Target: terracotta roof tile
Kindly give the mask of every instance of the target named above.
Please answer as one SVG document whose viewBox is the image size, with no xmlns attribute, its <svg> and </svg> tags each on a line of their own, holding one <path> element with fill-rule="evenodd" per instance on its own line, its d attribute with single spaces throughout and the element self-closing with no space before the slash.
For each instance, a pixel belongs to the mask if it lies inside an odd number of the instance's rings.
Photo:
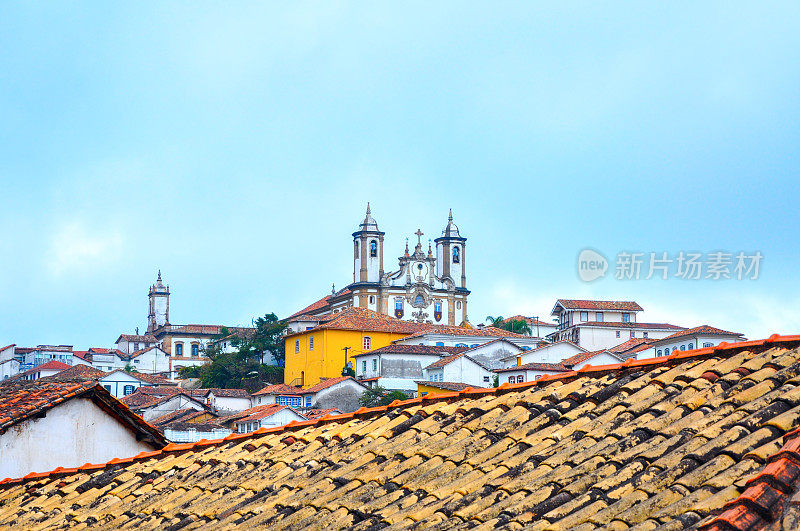
<svg viewBox="0 0 800 531">
<path fill-rule="evenodd" d="M 265 387 L 254 393 L 252 396 L 264 395 L 273 394 L 298 394 L 303 390 L 300 388 L 285 384 L 274 384 Z"/>
<path fill-rule="evenodd" d="M 566 372 L 570 369 L 561 363 L 541 363 L 533 362 L 517 366 L 499 369 L 495 369 L 494 372 L 506 372 L 522 370 L 554 371 L 561 372 Z"/>
<path fill-rule="evenodd" d="M 766 340 L 676 353 L 667 358 L 637 360 L 545 376 L 534 382 L 503 385 L 495 389 L 466 389 L 396 402 L 387 407 L 373 408 L 192 444 L 171 444 L 159 452 L 68 470 L 0 482 L 0 525 L 28 528 L 60 527 L 67 512 L 75 525 L 102 522 L 103 527 L 167 527 L 183 522 L 183 526 L 269 528 L 405 528 L 420 526 L 457 529 L 469 526 L 546 529 L 643 528 L 683 529 L 700 525 L 707 529 L 790 528 L 797 480 L 793 465 L 800 465 L 799 424 L 800 336 L 775 337 Z"/>
<path fill-rule="evenodd" d="M 582 310 L 637 311 L 642 311 L 643 309 L 639 304 L 633 301 L 611 301 L 589 300 L 558 299 L 556 303 L 561 305 L 565 308 L 571 310 Z"/>
<path fill-rule="evenodd" d="M 70 368 L 71 366 L 67 364 L 60 361 L 54 360 L 49 361 L 35 367 L 24 372 L 19 374 L 18 376 L 24 376 L 29 374 L 33 374 L 45 370 L 49 370 L 62 371 Z"/>
<path fill-rule="evenodd" d="M 714 335 L 737 336 L 741 337 L 743 334 L 734 332 L 730 332 L 707 325 L 702 325 L 700 326 L 680 331 L 658 340 L 660 342 L 662 341 L 676 339 L 682 337 L 696 335 L 709 335 L 714 336 Z"/>
<path fill-rule="evenodd" d="M 469 384 L 457 382 L 449 382 L 439 381 L 435 382 L 429 381 L 419 380 L 414 382 L 428 387 L 432 387 L 444 390 L 453 391 L 461 391 L 468 388 L 473 389 L 482 389 L 482 388 L 469 385 Z"/>
<path fill-rule="evenodd" d="M 355 357 L 376 354 L 392 353 L 395 354 L 412 354 L 439 355 L 444 354 L 449 355 L 467 351 L 470 347 L 452 347 L 444 346 L 422 345 L 396 344 L 390 344 L 390 345 L 352 356 Z"/>
</svg>

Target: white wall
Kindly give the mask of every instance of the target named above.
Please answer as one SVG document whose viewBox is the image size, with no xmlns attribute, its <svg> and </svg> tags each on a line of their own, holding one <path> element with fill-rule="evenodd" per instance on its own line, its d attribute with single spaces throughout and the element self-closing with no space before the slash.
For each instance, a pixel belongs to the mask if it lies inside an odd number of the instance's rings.
<svg viewBox="0 0 800 531">
<path fill-rule="evenodd" d="M 226 437 L 233 432 L 229 429 L 216 429 L 212 431 L 200 431 L 193 429 L 183 430 L 179 430 L 168 428 L 164 428 L 164 435 L 170 442 L 180 443 L 197 442 L 203 439 L 211 440 L 216 439 L 220 439 Z"/>
<path fill-rule="evenodd" d="M 651 349 L 641 352 L 637 355 L 637 359 L 642 359 L 667 356 L 676 351 L 682 351 L 716 346 L 723 342 L 732 343 L 741 341 L 740 336 L 721 336 L 717 335 L 711 336 L 693 335 L 674 339 L 662 344 L 654 345 Z"/>
<path fill-rule="evenodd" d="M 236 412 L 243 411 L 251 407 L 250 398 L 224 397 L 217 397 L 212 395 L 210 398 L 211 405 L 219 411 L 225 411 Z"/>
<path fill-rule="evenodd" d="M 675 333 L 675 330 L 639 329 L 627 329 L 580 327 L 579 336 L 579 345 L 589 351 L 593 351 L 610 348 L 629 340 L 633 337 L 638 338 L 644 338 L 646 333 L 648 339 L 661 339 L 666 337 Z M 635 336 L 630 336 L 632 331 Z M 616 336 L 619 331 L 619 337 Z"/>
<path fill-rule="evenodd" d="M 122 371 L 116 371 L 98 380 L 98 382 L 116 398 L 121 398 L 128 395 L 124 394 L 125 386 L 132 386 L 133 390 L 130 395 L 142 386 L 142 382 L 136 378 Z"/>
<path fill-rule="evenodd" d="M 236 426 L 238 433 L 248 433 L 263 427 L 265 428 L 283 426 L 293 421 L 302 421 L 307 419 L 290 408 L 285 408 L 268 417 L 255 421 L 246 423 L 237 421 Z"/>
<path fill-rule="evenodd" d="M 570 369 L 576 371 L 588 365 L 596 366 L 601 365 L 617 364 L 622 362 L 615 357 L 607 353 L 603 352 L 598 354 L 591 358 L 575 365 Z"/>
<path fill-rule="evenodd" d="M 532 363 L 559 363 L 565 359 L 585 351 L 572 344 L 564 342 L 551 344 L 534 350 L 525 351 L 521 353 L 521 365 Z M 516 359 L 510 359 L 505 362 L 507 367 L 517 366 Z"/>
<path fill-rule="evenodd" d="M 123 365 L 128 363 L 139 372 L 151 374 L 154 373 L 166 372 L 170 370 L 169 355 L 158 347 L 156 347 L 132 359 L 128 362 L 124 362 L 120 360 Z"/>
<path fill-rule="evenodd" d="M 104 463 L 116 457 L 130 457 L 144 451 L 153 451 L 152 446 L 136 441 L 135 433 L 129 430 L 87 398 L 75 398 L 48 410 L 44 418 L 31 419 L 11 427 L 0 436 L 0 476 L 15 478 L 21 477 L 31 472 L 45 472 L 60 467 L 76 467 L 88 463 Z"/>
<path fill-rule="evenodd" d="M 19 373 L 20 363 L 16 359 L 11 359 L 1 362 L 0 363 L 0 380 L 4 380 Z"/>
</svg>

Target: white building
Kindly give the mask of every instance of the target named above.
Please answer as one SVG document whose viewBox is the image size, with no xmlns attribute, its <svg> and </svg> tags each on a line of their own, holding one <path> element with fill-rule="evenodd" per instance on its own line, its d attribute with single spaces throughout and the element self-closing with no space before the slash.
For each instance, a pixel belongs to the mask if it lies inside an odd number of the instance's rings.
<svg viewBox="0 0 800 531">
<path fill-rule="evenodd" d="M 256 392 L 251 395 L 251 407 L 274 404 L 290 406 L 296 408 L 300 408 L 302 403 L 302 388 L 296 387 L 281 383 L 267 386 Z"/>
<path fill-rule="evenodd" d="M 559 363 L 534 363 L 536 362 L 522 365 L 498 369 L 494 371 L 498 376 L 498 384 L 509 383 L 522 383 L 536 380 L 545 375 L 550 375 L 557 374 L 569 371 L 565 366 Z"/>
<path fill-rule="evenodd" d="M 416 395 L 417 387 L 416 381 L 425 379 L 425 368 L 431 364 L 445 357 L 467 351 L 469 347 L 450 347 L 431 345 L 400 344 L 394 343 L 387 346 L 353 356 L 355 370 L 357 379 L 368 386 L 379 386 L 391 391 L 398 390 L 412 396 Z"/>
<path fill-rule="evenodd" d="M 72 356 L 72 345 L 38 345 L 37 347 L 29 348 L 15 347 L 15 354 L 21 365 L 20 369 L 24 371 L 50 361 L 58 361 L 69 365 L 73 365 Z"/>
<path fill-rule="evenodd" d="M 623 360 L 606 350 L 599 350 L 577 354 L 562 361 L 564 366 L 573 371 L 577 371 L 589 365 L 596 366 L 618 364 Z"/>
<path fill-rule="evenodd" d="M 151 334 L 140 335 L 137 327 L 136 334 L 121 334 L 115 343 L 117 350 L 125 354 L 129 354 L 158 345 L 158 340 Z"/>
<path fill-rule="evenodd" d="M 430 330 L 411 335 L 397 340 L 393 343 L 397 344 L 446 346 L 475 348 L 481 345 L 501 339 L 506 339 L 524 350 L 534 349 L 540 344 L 540 340 L 534 337 L 517 334 L 502 329 L 491 327 L 478 328 L 448 327 L 437 328 L 435 327 Z"/>
<path fill-rule="evenodd" d="M 564 360 L 587 351 L 583 348 L 569 341 L 560 341 L 558 342 L 545 345 L 536 349 L 528 350 L 505 357 L 502 361 L 505 368 L 523 365 L 531 363 L 540 363 L 559 364 Z"/>
<path fill-rule="evenodd" d="M 723 342 L 730 343 L 740 342 L 744 340 L 743 334 L 724 330 L 706 325 L 696 327 L 678 332 L 659 340 L 652 342 L 649 349 L 639 353 L 638 359 L 667 356 L 673 352 L 713 347 Z"/>
<path fill-rule="evenodd" d="M 238 412 L 246 410 L 251 407 L 251 398 L 249 393 L 243 389 L 225 389 L 214 388 L 207 389 L 205 395 L 207 403 L 217 412 Z"/>
<path fill-rule="evenodd" d="M 134 393 L 119 399 L 128 407 L 147 421 L 154 419 L 166 414 L 183 409 L 207 410 L 209 409 L 202 397 L 191 396 L 189 391 L 174 387 L 165 387 L 156 386 L 152 387 L 141 387 Z"/>
<path fill-rule="evenodd" d="M 241 413 L 250 413 L 234 422 L 235 430 L 238 433 L 249 433 L 257 430 L 261 428 L 265 428 L 283 426 L 293 421 L 301 421 L 308 420 L 304 416 L 288 406 L 273 404 L 272 405 L 256 406 Z"/>
<path fill-rule="evenodd" d="M 21 364 L 15 353 L 15 343 L 4 347 L 0 348 L 0 380 L 4 380 L 19 373 Z"/>
<path fill-rule="evenodd" d="M 157 346 L 151 346 L 125 354 L 120 351 L 118 355 L 120 362 L 129 365 L 137 371 L 141 373 L 155 374 L 156 373 L 166 373 L 170 372 L 170 355 Z"/>
<path fill-rule="evenodd" d="M 149 375 L 142 373 L 127 372 L 121 369 L 117 369 L 97 377 L 98 383 L 116 398 L 120 398 L 131 395 L 142 387 L 147 387 L 156 385 Z"/>
<path fill-rule="evenodd" d="M 24 380 L 38 380 L 38 379 L 56 375 L 62 371 L 70 368 L 70 365 L 59 361 L 52 360 L 19 374 L 18 378 Z"/>
<path fill-rule="evenodd" d="M 554 342 L 568 340 L 590 351 L 613 347 L 629 339 L 638 337 L 653 339 L 661 339 L 685 328 L 667 323 L 650 323 L 638 322 L 637 313 L 644 310 L 635 301 L 606 301 L 558 299 L 551 313 L 559 321 L 556 331 L 549 334 L 548 339 Z"/>
<path fill-rule="evenodd" d="M 367 388 L 364 384 L 349 376 L 322 379 L 317 385 L 301 390 L 302 409 L 329 409 L 334 408 L 346 413 L 354 411 L 360 407 L 359 398 Z"/>
<path fill-rule="evenodd" d="M 423 381 L 432 382 L 444 382 L 459 383 L 474 387 L 481 387 L 486 388 L 492 386 L 493 376 L 491 369 L 475 360 L 466 354 L 462 353 L 452 355 L 441 359 L 433 363 L 426 367 Z"/>
<path fill-rule="evenodd" d="M 108 393 L 94 382 L 29 381 L 17 380 L 0 383 L 0 408 L 6 417 L 0 420 L 0 477 L 19 478 L 31 472 L 46 472 L 61 467 L 78 467 L 86 463 L 104 463 L 114 458 L 132 456 L 162 448 L 168 443 L 161 434 L 111 397 Z"/>
</svg>

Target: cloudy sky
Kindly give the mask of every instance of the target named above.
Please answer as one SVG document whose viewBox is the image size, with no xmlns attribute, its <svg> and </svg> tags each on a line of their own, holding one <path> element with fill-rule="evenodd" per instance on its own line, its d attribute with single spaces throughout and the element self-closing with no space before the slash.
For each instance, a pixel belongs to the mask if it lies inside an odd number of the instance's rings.
<svg viewBox="0 0 800 531">
<path fill-rule="evenodd" d="M 795 2 L 721 2 L 646 3 L 416 3 L 397 8 L 391 3 L 177 3 L 5 2 L 0 13 L 0 343 L 110 346 L 120 333 L 146 326 L 148 288 L 160 267 L 172 290 L 171 322 L 244 324 L 270 310 L 283 317 L 352 280 L 351 235 L 363 217 L 367 200 L 386 238 L 386 262 L 395 265 L 406 238 L 420 227 L 431 239 L 441 234 L 450 207 L 467 242 L 470 321 L 518 313 L 548 317 L 556 298 L 633 299 L 646 309 L 641 319 L 691 326 L 706 323 L 758 337 L 800 331 L 798 186 L 800 182 L 800 6 Z M 757 280 L 657 278 L 630 280 L 614 279 L 620 252 L 677 254 L 681 252 L 763 254 Z M 575 260 L 584 247 L 598 250 L 610 260 L 606 277 L 587 284 L 579 278 Z"/>
</svg>

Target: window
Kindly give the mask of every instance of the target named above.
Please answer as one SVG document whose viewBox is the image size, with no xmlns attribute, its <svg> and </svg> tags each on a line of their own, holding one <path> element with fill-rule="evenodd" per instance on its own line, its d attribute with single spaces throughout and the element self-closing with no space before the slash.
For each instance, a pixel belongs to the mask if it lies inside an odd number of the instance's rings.
<svg viewBox="0 0 800 531">
<path fill-rule="evenodd" d="M 519 375 L 517 378 L 517 383 L 523 383 L 524 381 L 524 375 Z"/>
<path fill-rule="evenodd" d="M 192 357 L 197 357 L 199 354 L 199 345 L 197 344 L 192 344 L 191 347 L 191 353 Z"/>
<path fill-rule="evenodd" d="M 103 385 L 104 388 L 110 393 L 112 392 L 112 388 L 111 385 Z"/>
<path fill-rule="evenodd" d="M 534 379 L 536 380 L 540 379 L 542 375 L 535 375 Z"/>
<path fill-rule="evenodd" d="M 445 346 L 444 342 L 436 342 L 435 346 Z"/>
<path fill-rule="evenodd" d="M 673 346 L 672 349 L 673 352 L 677 350 L 677 346 Z"/>
<path fill-rule="evenodd" d="M 374 304 L 375 302 L 375 297 L 371 295 L 370 297 L 369 295 L 369 304 Z"/>
<path fill-rule="evenodd" d="M 365 374 L 367 370 L 367 362 L 368 361 L 364 360 L 362 362 L 362 373 Z"/>
<path fill-rule="evenodd" d="M 660 350 L 657 350 L 657 356 L 662 356 L 662 350 L 658 349 Z"/>
<path fill-rule="evenodd" d="M 295 340 L 295 352 L 298 353 L 300 352 L 300 340 L 298 339 L 299 340 Z"/>
<path fill-rule="evenodd" d="M 453 247 L 453 258 L 452 262 L 455 263 L 460 263 L 460 250 L 458 246 Z"/>
<path fill-rule="evenodd" d="M 280 405 L 284 405 L 294 407 L 301 407 L 301 398 L 298 396 L 278 396 L 276 399 L 276 403 Z"/>
<path fill-rule="evenodd" d="M 620 338 L 621 334 L 621 331 L 617 330 L 616 333 L 616 337 L 619 338 Z"/>
<path fill-rule="evenodd" d="M 490 376 L 484 376 L 483 379 L 484 383 L 489 383 L 490 381 Z"/>
<path fill-rule="evenodd" d="M 632 330 L 630 333 L 630 337 L 633 338 L 635 338 L 635 331 Z"/>
<path fill-rule="evenodd" d="M 183 344 L 181 343 L 176 343 L 175 348 L 175 352 L 176 356 L 183 356 Z"/>
<path fill-rule="evenodd" d="M 312 398 L 311 396 L 307 396 L 306 399 L 305 404 L 306 402 L 306 407 L 311 407 L 312 405 Z"/>
<path fill-rule="evenodd" d="M 515 380 L 515 376 L 509 376 L 508 378 L 508 382 L 511 383 L 515 383 L 516 379 Z"/>
<path fill-rule="evenodd" d="M 648 333 L 646 330 L 644 333 L 643 331 L 642 337 L 644 338 L 648 338 Z"/>
<path fill-rule="evenodd" d="M 454 346 L 459 347 L 467 347 L 467 344 L 463 343 L 458 343 Z"/>
<path fill-rule="evenodd" d="M 630 323 L 630 313 L 624 312 L 622 314 L 622 322 L 628 323 L 629 321 Z"/>
<path fill-rule="evenodd" d="M 129 395 L 133 393 L 135 389 L 133 385 L 125 385 L 123 389 L 123 393 L 125 396 Z"/>
<path fill-rule="evenodd" d="M 136 359 L 132 361 L 136 364 L 139 364 L 140 362 L 140 360 L 138 359 Z"/>
<path fill-rule="evenodd" d="M 457 309 L 461 309 L 462 307 L 462 303 L 461 301 L 457 301 L 456 305 Z"/>
<path fill-rule="evenodd" d="M 373 371 L 377 371 L 377 368 L 378 362 L 377 358 L 373 358 L 372 363 L 372 369 Z"/>
<path fill-rule="evenodd" d="M 372 240 L 370 243 L 370 257 L 377 257 L 377 244 L 376 240 Z"/>
<path fill-rule="evenodd" d="M 587 321 L 588 321 L 588 312 L 584 311 L 581 311 L 580 314 L 580 321 L 584 322 Z"/>
<path fill-rule="evenodd" d="M 704 348 L 708 348 L 713 346 L 713 343 L 708 342 L 704 342 L 703 345 Z"/>
<path fill-rule="evenodd" d="M 603 322 L 604 318 L 604 316 L 603 312 L 596 312 L 596 321 L 599 322 Z"/>
<path fill-rule="evenodd" d="M 139 349 L 139 345 L 138 343 L 134 343 L 134 351 L 138 351 Z"/>
<path fill-rule="evenodd" d="M 680 345 L 680 350 L 682 351 L 686 350 L 686 349 L 685 345 Z"/>
<path fill-rule="evenodd" d="M 363 351 L 367 351 L 371 350 L 372 346 L 371 337 L 369 336 L 364 336 L 363 341 Z"/>
<path fill-rule="evenodd" d="M 435 376 L 434 374 L 430 374 L 429 376 L 429 380 L 433 382 L 433 381 L 437 381 L 435 380 Z"/>
<path fill-rule="evenodd" d="M 309 339 L 309 350 L 314 350 L 314 336 L 310 336 Z"/>
</svg>

